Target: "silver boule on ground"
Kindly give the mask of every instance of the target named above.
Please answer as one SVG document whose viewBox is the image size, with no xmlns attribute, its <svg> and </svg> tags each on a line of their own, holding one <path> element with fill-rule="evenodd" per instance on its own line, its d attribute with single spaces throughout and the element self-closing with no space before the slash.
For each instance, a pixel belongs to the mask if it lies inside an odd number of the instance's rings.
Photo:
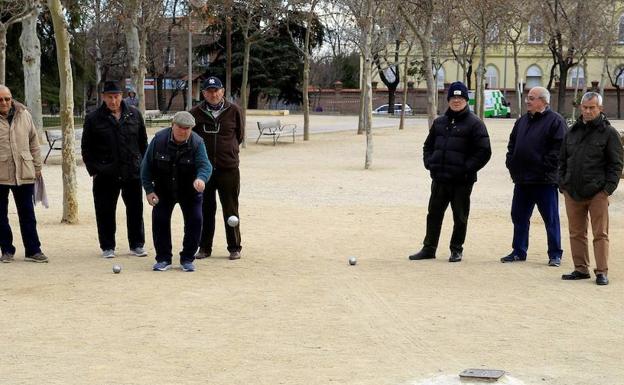
<svg viewBox="0 0 624 385">
<path fill-rule="evenodd" d="M 112 269 L 113 273 L 117 274 L 121 272 L 122 268 L 120 265 L 116 264 L 114 265 L 113 265 Z"/>
<path fill-rule="evenodd" d="M 236 227 L 239 223 L 239 219 L 237 216 L 231 215 L 233 216 L 228 217 L 227 222 L 227 224 L 231 227 Z"/>
</svg>

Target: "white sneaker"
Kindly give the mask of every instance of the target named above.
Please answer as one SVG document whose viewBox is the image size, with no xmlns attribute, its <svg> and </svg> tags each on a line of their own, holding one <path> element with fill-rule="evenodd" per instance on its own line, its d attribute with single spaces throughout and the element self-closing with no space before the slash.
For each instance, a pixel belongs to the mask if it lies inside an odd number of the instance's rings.
<svg viewBox="0 0 624 385">
<path fill-rule="evenodd" d="M 114 249 L 106 249 L 108 250 L 103 250 L 102 255 L 103 258 L 108 258 L 108 259 L 116 257 L 115 256 L 115 254 Z"/>
<path fill-rule="evenodd" d="M 130 253 L 135 256 L 138 257 L 143 257 L 147 256 L 147 252 L 145 251 L 143 247 L 137 247 L 130 249 Z"/>
</svg>

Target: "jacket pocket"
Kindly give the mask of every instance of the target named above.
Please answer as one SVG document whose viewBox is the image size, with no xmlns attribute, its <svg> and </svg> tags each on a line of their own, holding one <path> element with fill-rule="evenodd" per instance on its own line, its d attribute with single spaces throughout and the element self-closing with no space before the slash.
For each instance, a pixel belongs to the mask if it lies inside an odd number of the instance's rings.
<svg viewBox="0 0 624 385">
<path fill-rule="evenodd" d="M 27 151 L 22 151 L 21 153 L 22 163 L 20 179 L 25 180 L 35 180 L 35 169 L 33 159 L 33 157 L 31 153 Z"/>
<path fill-rule="evenodd" d="M 9 156 L 7 155 L 0 155 L 0 181 L 8 181 L 10 177 L 9 174 Z"/>
</svg>

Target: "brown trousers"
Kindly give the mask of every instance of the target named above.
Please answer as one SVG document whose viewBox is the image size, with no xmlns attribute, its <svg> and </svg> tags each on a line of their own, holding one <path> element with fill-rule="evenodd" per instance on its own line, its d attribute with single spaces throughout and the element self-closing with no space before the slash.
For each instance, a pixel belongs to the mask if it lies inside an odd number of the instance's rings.
<svg viewBox="0 0 624 385">
<path fill-rule="evenodd" d="M 591 221 L 593 236 L 593 248 L 596 265 L 595 273 L 600 273 L 607 274 L 608 270 L 609 242 L 608 232 L 609 222 L 608 210 L 609 202 L 608 195 L 604 192 L 600 192 L 588 200 L 581 201 L 577 201 L 571 198 L 568 193 L 564 191 L 565 203 L 569 226 L 571 253 L 575 268 L 578 272 L 588 273 L 590 264 L 587 233 L 588 229 L 588 213 Z"/>
</svg>

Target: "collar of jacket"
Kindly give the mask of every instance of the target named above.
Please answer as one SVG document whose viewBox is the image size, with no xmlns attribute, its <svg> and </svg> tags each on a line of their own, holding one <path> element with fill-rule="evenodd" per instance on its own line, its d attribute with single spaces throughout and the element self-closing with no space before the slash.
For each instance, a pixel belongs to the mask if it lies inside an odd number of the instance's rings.
<svg viewBox="0 0 624 385">
<path fill-rule="evenodd" d="M 121 114 L 122 117 L 126 115 L 132 115 L 132 114 L 125 101 L 124 102 L 123 98 L 120 104 Z M 107 107 L 106 103 L 102 102 L 100 109 L 101 112 L 106 115 L 112 115 L 112 111 Z"/>
<path fill-rule="evenodd" d="M 212 117 L 212 112 L 213 112 L 208 106 L 207 100 L 203 100 L 199 105 L 199 109 L 207 115 L 211 117 Z M 231 103 L 226 99 L 223 100 L 223 105 L 220 111 L 222 112 L 230 107 Z"/>
<path fill-rule="evenodd" d="M 532 114 L 531 113 L 527 113 L 529 120 L 537 120 L 551 112 L 550 106 L 546 106 L 545 110 L 541 112 L 536 112 Z"/>
<path fill-rule="evenodd" d="M 582 115 L 578 118 L 576 122 L 570 130 L 575 130 L 586 127 L 589 128 L 595 128 L 601 131 L 601 132 L 605 130 L 606 125 L 610 124 L 605 115 L 601 112 L 599 116 L 593 120 L 588 122 L 584 122 Z"/>
<path fill-rule="evenodd" d="M 462 110 L 458 112 L 454 111 L 449 107 L 445 113 L 446 116 L 451 119 L 461 120 L 470 114 L 469 105 L 465 105 L 467 106 Z"/>
</svg>

